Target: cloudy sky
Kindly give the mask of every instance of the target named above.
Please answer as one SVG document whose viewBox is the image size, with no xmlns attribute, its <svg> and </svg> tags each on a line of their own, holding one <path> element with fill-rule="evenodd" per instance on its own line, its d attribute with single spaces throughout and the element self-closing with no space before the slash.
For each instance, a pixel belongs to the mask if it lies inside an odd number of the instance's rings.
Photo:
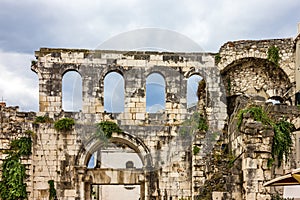
<svg viewBox="0 0 300 200">
<path fill-rule="evenodd" d="M 0 98 L 5 99 L 8 105 L 19 105 L 21 110 L 30 111 L 28 110 L 38 111 L 38 85 L 37 76 L 30 69 L 30 63 L 34 58 L 34 51 L 42 47 L 87 48 L 94 49 L 111 38 L 121 33 L 143 28 L 158 28 L 177 32 L 187 37 L 198 44 L 204 51 L 216 52 L 222 44 L 229 40 L 278 38 L 295 37 L 297 33 L 297 24 L 300 20 L 300 0 L 282 0 L 278 1 L 272 0 L 212 0 L 208 1 L 196 0 L 175 1 L 171 0 L 64 0 L 24 0 L 20 1 L 14 0 L 0 0 Z"/>
</svg>

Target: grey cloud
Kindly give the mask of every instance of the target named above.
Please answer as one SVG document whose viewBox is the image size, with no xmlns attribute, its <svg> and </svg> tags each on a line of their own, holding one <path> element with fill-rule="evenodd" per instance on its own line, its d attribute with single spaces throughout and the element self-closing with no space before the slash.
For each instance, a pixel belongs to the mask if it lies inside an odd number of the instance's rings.
<svg viewBox="0 0 300 200">
<path fill-rule="evenodd" d="M 31 53 L 35 50 L 42 46 L 57 47 L 62 47 L 93 48 L 113 35 L 138 28 L 148 27 L 161 28 L 173 30 L 188 36 L 209 51 L 213 50 L 217 50 L 220 45 L 228 40 L 241 39 L 247 38 L 258 39 L 265 37 L 286 37 L 286 34 L 292 34 L 299 19 L 297 8 L 299 8 L 300 4 L 297 0 L 277 1 L 267 0 L 262 2 L 257 0 L 253 1 L 222 1 L 218 0 L 206 1 L 192 1 L 192 0 L 176 2 L 170 0 L 166 1 L 138 1 L 134 0 L 126 1 L 110 1 L 106 0 L 96 1 L 60 1 L 56 0 L 50 1 L 39 1 L 35 0 L 15 1 L 2 0 L 1 4 L 0 15 L 0 22 L 1 26 L 0 35 L 0 47 L 6 51 L 14 51 Z"/>
</svg>

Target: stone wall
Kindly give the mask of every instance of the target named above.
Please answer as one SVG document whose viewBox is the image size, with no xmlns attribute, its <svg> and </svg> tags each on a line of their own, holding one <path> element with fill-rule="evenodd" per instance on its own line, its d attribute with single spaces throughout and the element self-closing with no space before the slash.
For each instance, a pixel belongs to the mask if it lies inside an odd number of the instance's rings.
<svg viewBox="0 0 300 200">
<path fill-rule="evenodd" d="M 273 194 L 282 193 L 282 187 L 264 187 L 263 184 L 267 181 L 284 174 L 288 173 L 293 169 L 299 167 L 299 152 L 295 149 L 299 147 L 299 132 L 300 122 L 299 124 L 300 111 L 298 107 L 294 106 L 265 104 L 261 97 L 254 96 L 250 97 L 244 96 L 240 96 L 230 101 L 235 102 L 234 110 L 230 115 L 230 121 L 228 128 L 224 129 L 223 135 L 214 147 L 210 157 L 198 158 L 198 162 L 201 161 L 202 165 L 202 176 L 204 181 L 200 184 L 199 191 L 199 199 L 259 199 L 270 200 Z M 274 133 L 273 128 L 262 124 L 261 122 L 254 121 L 250 114 L 244 114 L 240 129 L 237 125 L 237 114 L 240 110 L 245 108 L 250 105 L 255 105 L 264 107 L 270 118 L 277 121 L 281 119 L 284 119 L 294 124 L 296 129 L 292 136 L 293 142 L 292 153 L 282 164 L 280 168 L 276 163 L 268 167 L 268 160 L 271 158 L 272 144 Z"/>
<path fill-rule="evenodd" d="M 243 94 L 259 95 L 267 99 L 273 97 L 282 98 L 283 102 L 290 100 L 294 97 L 294 85 L 290 82 L 288 77 L 281 68 L 277 67 L 272 63 L 264 59 L 252 58 L 243 58 L 233 63 L 229 66 L 222 72 L 222 76 L 223 80 L 228 96 L 232 95 Z"/>
<path fill-rule="evenodd" d="M 30 199 L 48 199 L 49 180 L 54 180 L 59 199 L 90 199 L 91 188 L 92 184 L 138 184 L 141 188 L 141 199 L 189 199 L 199 197 L 203 194 L 208 194 L 214 199 L 269 199 L 274 190 L 261 186 L 264 182 L 300 165 L 300 153 L 293 154 L 298 160 L 289 162 L 280 169 L 265 167 L 269 157 L 273 132 L 247 115 L 240 129 L 236 129 L 236 120 L 232 114 L 247 105 L 238 103 L 240 107 L 226 108 L 234 102 L 226 102 L 226 96 L 242 94 L 252 94 L 264 96 L 254 101 L 275 96 L 279 96 L 288 101 L 295 90 L 295 52 L 293 39 L 277 39 L 272 40 L 227 42 L 219 50 L 220 62 L 215 66 L 214 54 L 204 53 L 132 52 L 71 49 L 53 49 L 43 48 L 36 52 L 37 62 L 30 67 L 39 77 L 39 95 L 40 111 L 36 113 L 23 113 L 14 108 L 1 107 L 1 160 L 5 157 L 3 153 L 11 139 L 21 137 L 25 130 L 33 130 L 33 155 L 23 161 L 28 167 L 28 189 Z M 124 132 L 114 133 L 110 139 L 112 144 L 131 148 L 139 157 L 143 165 L 141 169 L 110 168 L 112 169 L 97 168 L 89 169 L 87 165 L 93 153 L 105 148 L 105 144 L 95 136 L 96 124 L 102 121 L 114 121 Z M 117 72 L 124 78 L 125 100 L 124 113 L 107 113 L 104 109 L 104 77 L 111 72 Z M 67 71 L 77 71 L 82 79 L 83 109 L 78 112 L 63 112 L 62 107 L 62 78 Z M 146 77 L 153 72 L 161 74 L 166 82 L 165 110 L 159 113 L 146 113 Z M 200 100 L 197 108 L 187 109 L 186 100 L 187 79 L 194 74 L 200 75 L 204 78 L 206 86 L 204 90 L 199 92 Z M 269 111 L 274 115 L 286 117 L 295 124 L 298 130 L 300 126 L 299 113 L 296 107 L 284 107 L 272 106 Z M 209 131 L 200 131 L 185 123 L 192 119 L 194 111 L 198 111 L 208 119 Z M 76 124 L 71 131 L 63 132 L 54 129 L 53 122 L 65 117 L 73 118 Z M 278 47 L 280 56 L 279 67 L 267 61 L 268 48 L 274 45 Z M 33 124 L 36 115 L 41 116 L 47 115 L 54 120 L 52 122 Z M 188 135 L 181 134 L 183 130 L 190 130 Z M 300 134 L 296 134 L 295 149 L 299 145 L 296 141 Z M 196 146 L 200 152 L 195 153 Z M 208 185 L 213 185 L 208 191 Z"/>
<path fill-rule="evenodd" d="M 213 131 L 220 133 L 225 123 L 226 113 L 225 95 L 218 70 L 214 66 L 214 60 L 212 55 L 199 53 L 174 53 L 140 52 L 96 51 L 61 49 L 42 49 L 36 53 L 37 63 L 31 67 L 38 74 L 40 82 L 40 110 L 39 115 L 47 114 L 55 120 L 68 116 L 75 119 L 77 124 L 72 132 L 65 134 L 59 133 L 53 129 L 53 124 L 42 124 L 34 129 L 40 140 L 35 149 L 35 166 L 39 171 L 36 177 L 38 183 L 33 198 L 40 198 L 46 194 L 47 185 L 45 180 L 55 179 L 59 197 L 72 200 L 71 196 L 82 199 L 88 199 L 87 193 L 91 184 L 100 182 L 94 178 L 93 173 L 102 173 L 111 174 L 111 172 L 104 172 L 102 168 L 95 172 L 87 169 L 88 158 L 100 144 L 92 138 L 95 131 L 95 124 L 102 121 L 115 121 L 125 133 L 112 138 L 113 142 L 125 142 L 139 153 L 144 164 L 144 168 L 140 175 L 141 193 L 141 199 L 180 198 L 191 198 L 193 194 L 193 178 L 196 172 L 192 175 L 192 162 L 191 143 L 192 138 L 180 136 L 181 123 L 188 119 L 194 111 L 186 109 L 186 97 L 187 79 L 194 74 L 199 74 L 205 79 L 208 96 L 214 100 L 208 100 L 205 106 L 209 125 Z M 73 113 L 66 113 L 62 111 L 62 101 L 61 80 L 66 71 L 76 71 L 82 76 L 83 92 L 83 108 L 81 112 Z M 125 84 L 125 108 L 123 113 L 105 113 L 104 108 L 104 77 L 111 72 L 118 72 L 123 76 Z M 146 113 L 146 77 L 153 72 L 158 72 L 164 77 L 166 85 L 165 110 L 160 113 Z M 121 169 L 113 169 L 116 174 Z M 67 173 L 62 169 L 68 169 Z M 70 174 L 70 178 L 64 177 Z"/>
<path fill-rule="evenodd" d="M 259 40 L 251 40 L 231 41 L 226 43 L 221 47 L 219 51 L 220 61 L 218 65 L 219 70 L 222 71 L 231 64 L 235 61 L 239 60 L 243 58 L 254 58 L 267 59 L 268 55 L 267 54 L 269 47 L 275 46 L 279 48 L 279 54 L 280 58 L 279 63 L 280 68 L 285 72 L 289 79 L 291 83 L 295 82 L 295 44 L 293 38 L 288 38 L 286 39 L 281 39 Z"/>
<path fill-rule="evenodd" d="M 34 113 L 19 112 L 17 107 L 6 107 L 4 102 L 0 106 L 0 166 L 3 162 L 7 155 L 5 152 L 10 149 L 10 142 L 15 139 L 25 136 L 27 137 L 26 130 L 32 130 L 32 123 L 34 119 L 36 114 Z M 22 157 L 21 163 L 24 164 L 26 168 L 26 174 L 28 177 L 26 180 L 27 187 L 27 191 L 31 197 L 34 186 L 33 188 L 33 175 L 32 177 L 34 171 L 33 156 Z"/>
</svg>

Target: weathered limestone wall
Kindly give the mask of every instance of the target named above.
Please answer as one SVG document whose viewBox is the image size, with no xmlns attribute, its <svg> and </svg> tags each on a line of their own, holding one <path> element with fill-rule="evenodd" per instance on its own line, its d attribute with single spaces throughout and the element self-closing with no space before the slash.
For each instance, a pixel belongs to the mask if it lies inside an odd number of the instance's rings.
<svg viewBox="0 0 300 200">
<path fill-rule="evenodd" d="M 279 63 L 280 68 L 285 72 L 289 79 L 291 83 L 295 82 L 295 55 L 294 42 L 293 38 L 288 38 L 286 39 L 282 39 L 260 40 L 245 40 L 229 42 L 225 43 L 219 50 L 219 54 L 221 58 L 219 64 L 218 62 L 218 67 L 220 71 L 222 71 L 233 62 L 243 58 L 254 58 L 267 59 L 268 55 L 267 54 L 268 50 L 271 46 L 275 46 L 279 48 L 279 54 L 280 58 Z"/>
<path fill-rule="evenodd" d="M 205 79 L 209 96 L 214 99 L 205 106 L 210 126 L 214 131 L 220 131 L 224 126 L 226 115 L 225 95 L 219 73 L 214 65 L 213 56 L 206 54 L 200 54 L 141 52 L 93 51 L 81 50 L 54 49 L 42 49 L 36 53 L 38 61 L 36 65 L 32 65 L 32 70 L 38 74 L 40 81 L 40 116 L 48 112 L 50 117 L 58 118 L 63 116 L 62 112 L 62 100 L 61 81 L 64 73 L 71 70 L 76 71 L 81 75 L 83 86 L 83 108 L 81 112 L 68 115 L 75 119 L 78 125 L 69 137 L 75 137 L 72 146 L 79 140 L 77 152 L 68 145 L 60 146 L 66 142 L 57 136 L 56 132 L 50 127 L 42 129 L 38 127 L 36 131 L 41 133 L 41 143 L 45 143 L 46 147 L 38 146 L 36 151 L 38 157 L 43 157 L 43 153 L 50 156 L 49 162 L 54 164 L 51 169 L 46 170 L 43 159 L 35 165 L 41 170 L 45 181 L 47 172 L 49 178 L 58 176 L 55 180 L 60 189 L 59 196 L 68 199 L 68 195 L 64 193 L 65 189 L 59 175 L 55 171 L 63 166 L 61 163 L 66 157 L 61 151 L 72 157 L 79 154 L 86 147 L 85 143 L 93 133 L 87 127 L 104 120 L 113 120 L 127 133 L 140 139 L 149 150 L 149 155 L 152 159 L 152 170 L 155 175 L 153 180 L 148 179 L 148 173 L 144 174 L 145 180 L 144 190 L 146 199 L 163 197 L 168 198 L 191 197 L 192 186 L 191 157 L 190 140 L 178 138 L 180 130 L 179 126 L 184 120 L 188 119 L 191 113 L 186 109 L 186 90 L 187 78 L 194 74 L 199 74 Z M 119 73 L 123 76 L 125 84 L 125 109 L 123 113 L 104 113 L 104 79 L 107 74 L 114 71 Z M 166 84 L 166 101 L 165 110 L 161 113 L 146 113 L 146 77 L 153 72 L 158 72 L 164 77 Z M 75 194 L 79 198 L 84 198 L 84 187 L 80 180 L 88 179 L 86 175 L 86 163 L 83 162 L 75 168 L 82 170 L 80 172 L 76 169 L 81 175 L 77 176 L 75 184 L 67 188 L 68 193 Z M 41 187 L 35 195 L 40 195 L 41 191 L 45 190 L 47 184 L 40 182 Z M 62 150 L 47 151 L 53 145 Z M 71 162 L 70 167 L 75 164 Z"/>
<path fill-rule="evenodd" d="M 31 199 L 48 199 L 48 180 L 54 180 L 59 199 L 89 199 L 91 184 L 141 184 L 141 199 L 170 199 L 191 198 L 205 191 L 206 184 L 216 184 L 212 189 L 214 199 L 269 199 L 272 189 L 261 187 L 264 182 L 300 164 L 300 154 L 295 152 L 296 162 L 290 162 L 281 169 L 267 169 L 266 163 L 270 155 L 273 132 L 246 116 L 241 129 L 237 130 L 235 120 L 228 120 L 226 96 L 242 93 L 247 94 L 257 94 L 267 98 L 274 96 L 284 96 L 295 91 L 295 48 L 293 39 L 277 39 L 272 40 L 228 42 L 221 47 L 219 54 L 221 59 L 216 67 L 213 54 L 197 53 L 170 53 L 148 52 L 97 51 L 66 49 L 51 49 L 43 48 L 36 52 L 37 63 L 30 67 L 39 77 L 39 95 L 40 111 L 37 115 L 49 115 L 54 121 L 66 117 L 75 118 L 76 124 L 73 130 L 68 132 L 55 131 L 53 123 L 32 124 L 36 113 L 19 113 L 16 108 L 1 107 L 1 134 L 0 143 L 2 152 L 0 158 L 4 158 L 3 150 L 8 148 L 7 143 L 13 138 L 22 136 L 25 130 L 33 130 L 34 134 L 33 155 L 23 162 L 28 164 L 28 190 Z M 124 132 L 112 135 L 112 142 L 128 144 L 139 154 L 144 168 L 133 171 L 118 169 L 87 169 L 87 163 L 92 153 L 103 144 L 94 136 L 96 123 L 107 120 L 116 122 Z M 180 136 L 181 123 L 190 118 L 195 109 L 187 109 L 186 97 L 187 79 L 194 74 L 198 74 L 206 80 L 205 97 L 199 103 L 201 113 L 206 114 L 210 128 L 208 132 L 200 131 L 195 133 L 194 138 Z M 104 77 L 111 72 L 119 72 L 125 80 L 125 108 L 123 113 L 108 113 L 104 111 Z M 76 71 L 81 75 L 83 87 L 82 111 L 74 113 L 62 111 L 62 78 L 67 71 Z M 166 87 L 165 110 L 160 113 L 146 113 L 146 77 L 155 71 L 164 77 Z M 278 116 L 285 115 L 300 128 L 299 112 L 295 108 L 285 107 L 285 113 L 275 106 L 270 112 L 275 113 L 279 112 Z M 280 59 L 278 68 L 266 60 L 268 48 L 274 45 L 279 48 Z M 222 159 L 224 145 L 231 150 L 235 160 L 228 155 Z M 200 147 L 200 154 L 193 155 L 194 145 Z M 296 133 L 295 148 L 297 147 L 300 134 Z M 229 128 L 228 135 L 223 131 L 226 124 Z M 233 162 L 233 168 L 227 168 L 228 162 Z M 229 186 L 236 183 L 237 187 Z"/>
<path fill-rule="evenodd" d="M 185 119 L 186 109 L 186 82 L 189 77 L 194 74 L 199 74 L 207 81 L 207 91 L 214 100 L 209 102 L 208 109 L 208 115 L 210 122 L 216 130 L 222 129 L 226 115 L 226 108 L 225 97 L 219 71 L 217 69 L 214 64 L 214 59 L 212 55 L 200 53 L 174 53 L 140 52 L 102 51 L 98 50 L 94 51 L 65 49 L 41 49 L 35 53 L 38 59 L 37 64 L 32 66 L 32 70 L 38 74 L 40 85 L 40 113 L 48 112 L 52 115 L 58 113 L 62 110 L 62 100 L 61 81 L 64 73 L 71 70 L 76 71 L 81 75 L 83 84 L 83 107 L 82 112 L 93 114 L 104 112 L 103 91 L 104 93 L 103 82 L 106 75 L 110 72 L 118 72 L 123 76 L 125 83 L 125 110 L 121 120 L 130 120 L 126 123 L 137 125 L 144 122 L 147 116 L 145 102 L 146 102 L 145 91 L 146 77 L 153 72 L 158 72 L 165 78 L 166 86 L 166 107 L 164 112 L 163 119 L 168 121 L 181 120 Z"/>
<path fill-rule="evenodd" d="M 251 58 L 244 58 L 239 60 L 227 67 L 228 71 L 223 71 L 222 74 L 223 81 L 227 91 L 227 95 L 245 94 L 258 95 L 263 97 L 267 99 L 271 97 L 280 97 L 283 99 L 288 100 L 292 95 L 287 93 L 294 91 L 293 84 L 289 80 L 288 76 L 278 67 L 272 63 L 268 61 L 263 59 Z"/>
<path fill-rule="evenodd" d="M 32 122 L 35 117 L 35 113 L 31 113 L 19 112 L 17 107 L 6 107 L 3 101 L 0 106 L 0 165 L 2 165 L 3 161 L 7 155 L 4 152 L 10 148 L 10 143 L 13 139 L 17 139 L 24 136 L 29 136 L 25 132 L 32 129 Z M 33 177 L 34 163 L 32 162 L 33 156 L 22 157 L 22 163 L 25 164 L 26 170 L 26 174 L 28 175 L 28 179 L 26 179 L 27 189 L 28 194 L 29 192 L 29 198 L 32 194 L 33 188 Z M 1 177 L 1 170 L 0 175 Z"/>
<path fill-rule="evenodd" d="M 250 114 L 244 114 L 242 123 L 240 128 L 237 127 L 237 118 L 236 113 L 233 113 L 228 129 L 228 144 L 233 155 L 236 160 L 231 171 L 231 175 L 228 177 L 232 184 L 241 185 L 241 192 L 232 190 L 228 193 L 232 195 L 237 194 L 242 195 L 237 199 L 271 199 L 271 195 L 277 192 L 282 193 L 282 187 L 263 187 L 263 184 L 267 181 L 287 173 L 296 168 L 299 167 L 299 160 L 296 154 L 298 154 L 296 149 L 299 145 L 299 136 L 296 131 L 292 134 L 293 144 L 292 152 L 287 161 L 288 162 L 283 162 L 281 168 L 274 164 L 272 167 L 268 167 L 268 159 L 271 158 L 272 144 L 274 133 L 272 127 L 267 127 L 260 122 L 254 121 Z M 296 106 L 278 105 L 266 104 L 257 97 L 250 98 L 241 96 L 237 98 L 236 105 L 236 111 L 244 108 L 248 105 L 256 104 L 257 105 L 264 106 L 269 116 L 275 120 L 284 119 L 294 124 L 297 131 L 300 128 L 300 110 Z M 232 179 L 237 171 L 239 175 L 237 179 Z"/>
<path fill-rule="evenodd" d="M 32 161 L 34 163 L 33 184 L 33 194 L 30 199 L 48 199 L 49 195 L 48 191 L 49 189 L 48 181 L 54 179 L 58 197 L 65 199 L 74 199 L 76 196 L 76 191 L 75 187 L 76 179 L 75 166 L 76 157 L 81 146 L 76 131 L 65 132 L 57 132 L 54 128 L 54 123 L 41 123 L 39 124 L 35 124 L 33 130 L 36 135 L 36 142 L 33 148 L 33 152 Z"/>
</svg>

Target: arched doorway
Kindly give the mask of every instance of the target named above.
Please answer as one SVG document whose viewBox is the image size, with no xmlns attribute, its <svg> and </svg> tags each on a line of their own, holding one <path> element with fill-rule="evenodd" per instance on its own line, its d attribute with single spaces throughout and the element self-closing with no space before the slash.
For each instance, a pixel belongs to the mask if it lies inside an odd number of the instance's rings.
<svg viewBox="0 0 300 200">
<path fill-rule="evenodd" d="M 142 140 L 132 135 L 122 132 L 124 133 L 113 133 L 111 138 L 106 142 L 101 141 L 99 138 L 95 137 L 91 138 L 81 150 L 78 156 L 77 164 L 78 184 L 78 188 L 80 195 L 80 199 L 98 200 L 115 199 L 140 199 L 142 200 L 151 195 L 153 188 L 150 190 L 151 181 L 152 167 L 152 160 L 149 149 L 145 145 Z"/>
</svg>

